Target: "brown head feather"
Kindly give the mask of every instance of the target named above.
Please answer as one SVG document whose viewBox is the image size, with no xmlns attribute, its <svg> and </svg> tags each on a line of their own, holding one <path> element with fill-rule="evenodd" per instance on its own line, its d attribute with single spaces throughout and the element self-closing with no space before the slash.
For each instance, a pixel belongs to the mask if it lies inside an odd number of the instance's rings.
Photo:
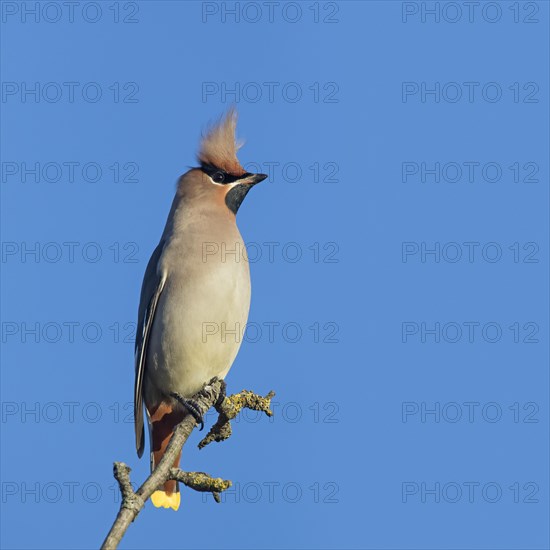
<svg viewBox="0 0 550 550">
<path fill-rule="evenodd" d="M 199 162 L 217 167 L 226 172 L 235 175 L 241 175 L 246 172 L 241 165 L 237 157 L 237 152 L 242 144 L 236 141 L 235 133 L 237 118 L 237 113 L 232 106 L 225 116 L 220 119 L 217 124 L 210 127 L 202 137 L 198 157 Z"/>
</svg>

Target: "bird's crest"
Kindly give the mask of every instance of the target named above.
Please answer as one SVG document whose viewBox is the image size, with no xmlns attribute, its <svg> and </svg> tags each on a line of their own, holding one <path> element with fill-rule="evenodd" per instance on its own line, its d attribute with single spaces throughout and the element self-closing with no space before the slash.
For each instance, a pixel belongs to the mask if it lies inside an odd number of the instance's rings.
<svg viewBox="0 0 550 550">
<path fill-rule="evenodd" d="M 235 134 L 236 130 L 237 116 L 236 110 L 232 107 L 217 123 L 209 127 L 202 137 L 198 157 L 199 162 L 202 164 L 213 166 L 233 175 L 241 175 L 246 172 L 241 165 L 237 157 L 237 151 L 242 146 L 242 142 L 237 142 Z"/>
</svg>

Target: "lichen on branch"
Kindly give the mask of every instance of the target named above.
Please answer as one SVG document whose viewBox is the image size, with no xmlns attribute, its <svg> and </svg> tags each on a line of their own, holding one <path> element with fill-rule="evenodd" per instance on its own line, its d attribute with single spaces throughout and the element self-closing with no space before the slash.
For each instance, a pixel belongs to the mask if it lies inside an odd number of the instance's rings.
<svg viewBox="0 0 550 550">
<path fill-rule="evenodd" d="M 270 411 L 271 399 L 276 395 L 272 390 L 264 397 L 258 395 L 248 390 L 243 390 L 236 394 L 226 397 L 220 404 L 216 404 L 215 407 L 219 415 L 217 422 L 213 425 L 209 432 L 198 445 L 199 449 L 203 448 L 213 441 L 220 442 L 229 438 L 232 433 L 232 429 L 230 421 L 236 417 L 243 408 L 264 412 L 268 416 L 272 416 L 274 412 Z"/>
<path fill-rule="evenodd" d="M 122 496 L 120 508 L 114 523 L 101 547 L 102 550 L 115 550 L 129 526 L 140 512 L 151 495 L 168 480 L 176 480 L 194 490 L 202 492 L 211 492 L 216 502 L 220 503 L 220 493 L 231 487 L 232 481 L 212 477 L 204 472 L 186 472 L 172 466 L 182 447 L 197 424 L 193 416 L 187 414 L 176 428 L 163 457 L 155 469 L 138 489 L 134 491 L 130 479 L 131 468 L 123 462 L 115 462 L 113 469 L 114 476 L 118 483 Z M 207 435 L 198 445 L 201 449 L 213 441 L 222 441 L 230 437 L 232 431 L 230 422 L 244 408 L 260 411 L 271 417 L 270 403 L 275 394 L 271 391 L 264 398 L 245 389 L 239 393 L 224 397 L 225 383 L 215 377 L 198 393 L 192 398 L 203 417 L 213 405 L 219 414 L 218 419 Z"/>
</svg>

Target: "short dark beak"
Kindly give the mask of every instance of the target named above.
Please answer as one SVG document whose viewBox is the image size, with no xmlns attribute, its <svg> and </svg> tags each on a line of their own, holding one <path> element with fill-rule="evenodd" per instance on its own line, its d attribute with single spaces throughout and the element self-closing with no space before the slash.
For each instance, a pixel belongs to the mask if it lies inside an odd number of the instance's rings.
<svg viewBox="0 0 550 550">
<path fill-rule="evenodd" d="M 267 174 L 257 173 L 259 174 L 254 174 L 250 177 L 249 182 L 252 185 L 254 185 L 261 182 L 267 178 L 268 176 Z"/>
</svg>

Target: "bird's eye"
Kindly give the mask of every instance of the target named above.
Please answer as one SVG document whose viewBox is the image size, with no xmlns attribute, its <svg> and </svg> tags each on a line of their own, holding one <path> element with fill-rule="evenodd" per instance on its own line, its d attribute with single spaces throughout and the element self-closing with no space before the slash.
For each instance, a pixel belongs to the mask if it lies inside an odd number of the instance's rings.
<svg viewBox="0 0 550 550">
<path fill-rule="evenodd" d="M 212 180 L 217 183 L 223 183 L 225 179 L 225 175 L 223 172 L 219 171 L 217 172 L 215 172 L 212 177 Z"/>
</svg>

